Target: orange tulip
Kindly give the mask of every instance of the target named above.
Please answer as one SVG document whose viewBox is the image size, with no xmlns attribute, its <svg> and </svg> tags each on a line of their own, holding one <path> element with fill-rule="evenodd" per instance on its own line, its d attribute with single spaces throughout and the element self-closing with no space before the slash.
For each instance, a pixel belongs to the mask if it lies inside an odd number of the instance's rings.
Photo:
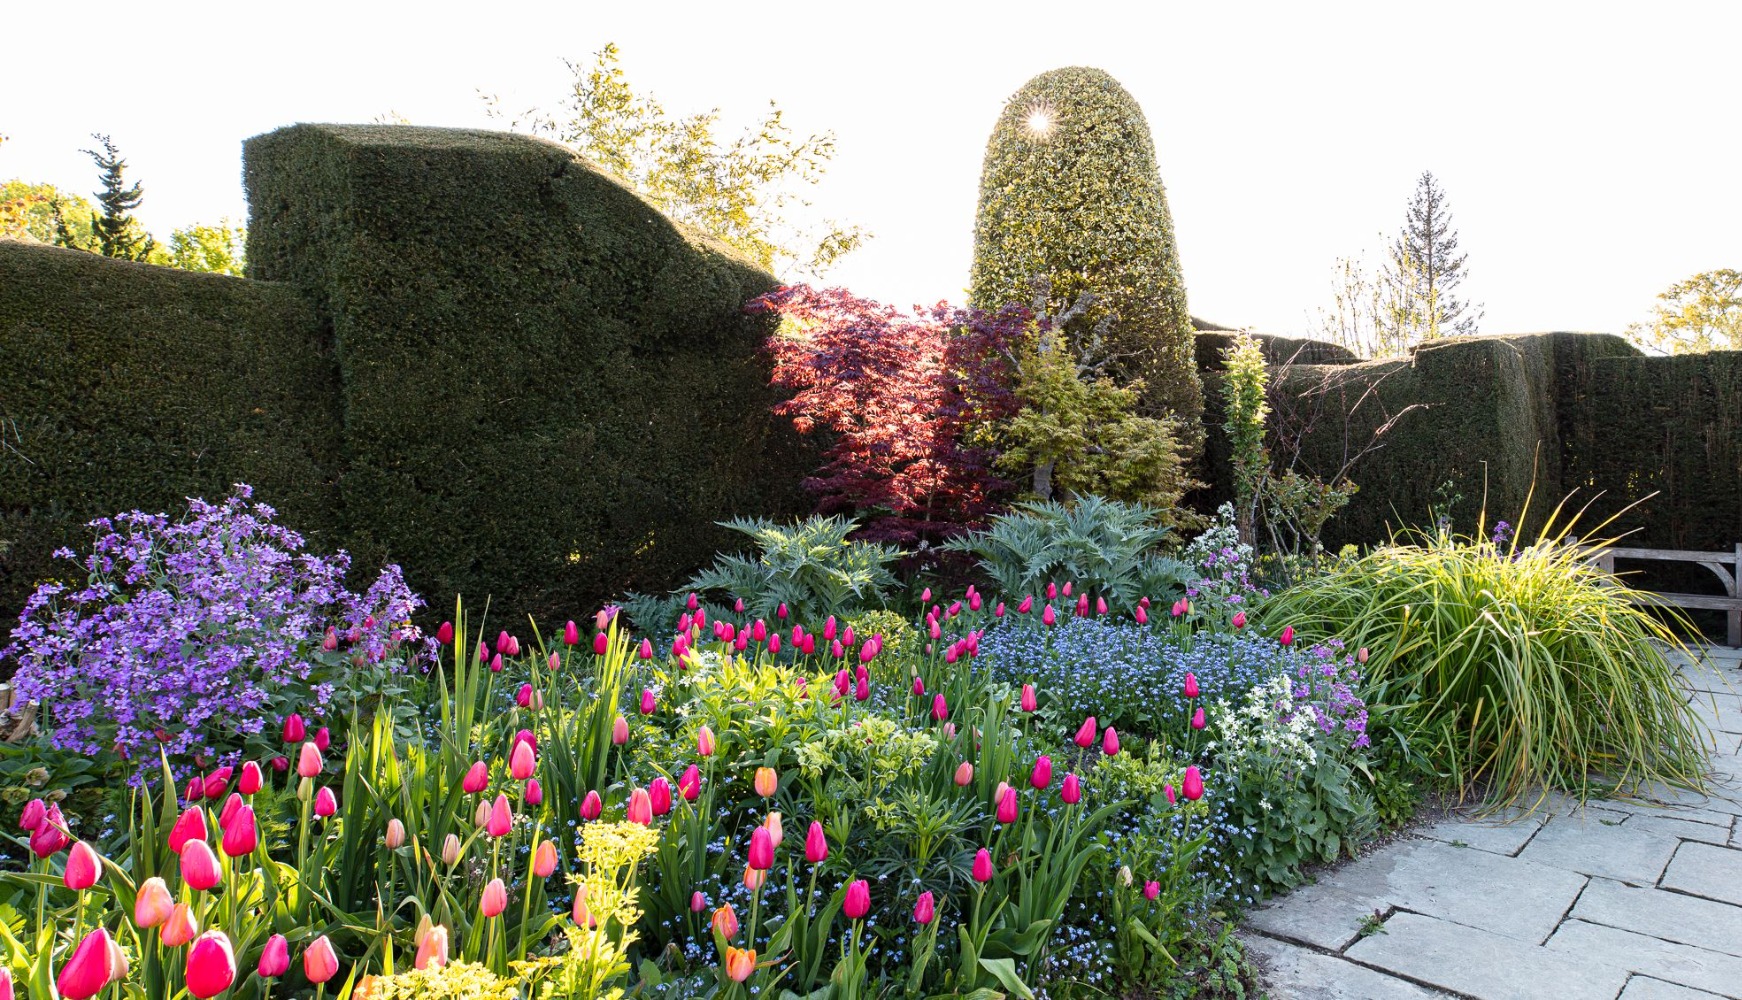
<svg viewBox="0 0 1742 1000">
<path fill-rule="evenodd" d="M 773 796 L 778 788 L 778 774 L 772 767 L 758 767 L 754 776 L 754 788 L 759 795 L 765 798 Z"/>
<path fill-rule="evenodd" d="M 741 949 L 734 947 L 728 947 L 725 964 L 725 968 L 728 975 L 734 982 L 744 982 L 752 975 L 756 968 L 757 952 L 753 949 Z"/>
<path fill-rule="evenodd" d="M 188 903 L 176 903 L 169 916 L 161 926 L 160 935 L 162 943 L 169 947 L 179 947 L 193 941 L 199 933 L 199 928 Z"/>
</svg>

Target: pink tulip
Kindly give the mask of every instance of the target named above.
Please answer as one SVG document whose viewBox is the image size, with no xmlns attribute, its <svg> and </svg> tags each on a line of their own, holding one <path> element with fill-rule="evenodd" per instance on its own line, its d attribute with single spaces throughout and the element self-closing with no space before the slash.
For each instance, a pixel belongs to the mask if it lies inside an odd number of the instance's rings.
<svg viewBox="0 0 1742 1000">
<path fill-rule="evenodd" d="M 517 741 L 511 753 L 510 764 L 510 774 L 513 779 L 523 781 L 532 777 L 535 771 L 536 763 L 535 755 L 531 746 L 524 742 Z"/>
<path fill-rule="evenodd" d="M 450 934 L 444 925 L 436 925 L 431 927 L 419 942 L 413 965 L 415 970 L 424 970 L 445 967 L 449 960 Z"/>
<path fill-rule="evenodd" d="M 1073 773 L 1067 773 L 1063 781 L 1061 789 L 1061 800 L 1068 805 L 1073 805 L 1079 803 L 1081 796 L 1081 790 L 1080 779 Z"/>
<path fill-rule="evenodd" d="M 320 749 L 312 742 L 304 742 L 300 749 L 297 766 L 298 776 L 304 778 L 312 778 L 320 774 L 324 768 Z"/>
<path fill-rule="evenodd" d="M 498 916 L 507 908 L 507 896 L 504 882 L 499 878 L 494 878 L 488 883 L 483 891 L 480 902 L 480 913 L 486 918 L 492 918 Z"/>
<path fill-rule="evenodd" d="M 737 613 L 743 613 L 745 610 L 745 603 L 742 598 L 736 598 L 734 605 L 734 611 Z"/>
<path fill-rule="evenodd" d="M 263 978 L 274 978 L 283 976 L 289 969 L 288 941 L 283 934 L 274 934 L 267 941 L 257 967 L 258 975 Z"/>
<path fill-rule="evenodd" d="M 1109 726 L 1105 731 L 1103 742 L 1103 749 L 1104 753 L 1110 756 L 1118 754 L 1120 749 L 1120 743 L 1115 727 Z"/>
<path fill-rule="evenodd" d="M 1067 581 L 1064 585 L 1062 590 L 1062 594 L 1067 597 L 1071 596 L 1074 582 Z"/>
<path fill-rule="evenodd" d="M 190 806 L 178 819 L 172 828 L 168 840 L 171 852 L 179 854 L 183 846 L 190 840 L 207 840 L 209 836 L 204 809 L 197 806 Z"/>
<path fill-rule="evenodd" d="M 204 796 L 204 782 L 200 776 L 196 775 L 190 779 L 183 796 L 184 800 L 189 803 L 201 800 Z"/>
<path fill-rule="evenodd" d="M 1018 800 L 1015 788 L 1006 788 L 998 800 L 996 814 L 998 822 L 1002 824 L 1009 824 L 1016 821 L 1018 814 Z"/>
<path fill-rule="evenodd" d="M 597 820 L 602 813 L 602 800 L 597 790 L 589 790 L 584 798 L 580 808 L 580 815 L 585 820 Z"/>
<path fill-rule="evenodd" d="M 489 669 L 494 673 L 501 673 L 505 667 L 501 653 L 497 653 L 491 659 L 489 663 Z"/>
<path fill-rule="evenodd" d="M 988 849 L 982 848 L 976 852 L 972 867 L 972 876 L 975 881 L 985 883 L 991 881 L 994 875 L 991 857 Z"/>
<path fill-rule="evenodd" d="M 672 793 L 670 783 L 662 776 L 654 778 L 650 785 L 648 792 L 649 800 L 652 811 L 655 816 L 662 816 L 668 814 L 672 807 Z"/>
<path fill-rule="evenodd" d="M 300 714 L 292 713 L 284 719 L 282 729 L 283 741 L 287 743 L 300 743 L 305 739 L 306 731 L 306 725 Z"/>
<path fill-rule="evenodd" d="M 867 678 L 860 678 L 855 686 L 854 695 L 856 701 L 862 702 L 868 700 L 870 692 Z"/>
<path fill-rule="evenodd" d="M 1234 629 L 1239 630 L 1244 628 L 1247 622 L 1247 617 L 1244 611 L 1238 611 L 1233 616 L 1231 620 L 1231 624 Z"/>
<path fill-rule="evenodd" d="M 869 887 L 866 880 L 853 880 L 849 885 L 843 903 L 842 912 L 848 919 L 857 920 L 864 918 L 870 907 Z"/>
<path fill-rule="evenodd" d="M 1196 709 L 1190 721 L 1191 728 L 1198 730 L 1204 729 L 1206 725 L 1206 718 L 1204 710 L 1201 706 Z"/>
<path fill-rule="evenodd" d="M 1095 742 L 1098 730 L 1097 722 L 1095 717 L 1089 716 L 1079 729 L 1074 739 L 1076 744 L 1080 747 L 1087 748 Z"/>
<path fill-rule="evenodd" d="M 765 871 L 772 866 L 774 848 L 770 832 L 766 827 L 758 826 L 753 830 L 747 857 L 748 867 L 760 871 Z"/>
<path fill-rule="evenodd" d="M 1043 789 L 1049 786 L 1052 778 L 1052 763 L 1050 756 L 1042 755 L 1037 758 L 1031 773 L 1031 787 L 1038 789 Z"/>
<path fill-rule="evenodd" d="M 1042 624 L 1050 627 L 1056 623 L 1057 615 L 1050 603 L 1045 606 L 1042 615 Z"/>
<path fill-rule="evenodd" d="M 929 586 L 923 589 L 921 597 L 921 604 L 929 604 L 932 599 L 932 591 Z"/>
<path fill-rule="evenodd" d="M 566 645 L 572 646 L 578 644 L 580 640 L 579 628 L 576 622 L 570 620 L 565 623 L 563 636 L 563 640 Z"/>
<path fill-rule="evenodd" d="M 19 829 L 26 831 L 33 831 L 41 825 L 46 815 L 46 802 L 40 798 L 30 799 L 23 809 L 18 824 Z"/>
<path fill-rule="evenodd" d="M 491 806 L 485 826 L 485 831 L 488 836 L 495 838 L 505 837 L 512 829 L 513 814 L 507 796 L 503 793 L 499 793 Z"/>
<path fill-rule="evenodd" d="M 813 820 L 808 829 L 805 846 L 805 856 L 807 861 L 813 864 L 818 864 L 826 860 L 829 852 L 826 836 L 823 828 L 820 822 Z"/>
<path fill-rule="evenodd" d="M 273 770 L 277 773 L 282 774 L 287 772 L 289 768 L 289 759 L 281 754 L 272 758 L 271 763 Z"/>
<path fill-rule="evenodd" d="M 1033 603 L 1033 599 L 1032 595 L 1026 595 L 1020 603 L 1017 608 L 1018 613 L 1027 614 L 1032 610 Z"/>
<path fill-rule="evenodd" d="M 323 934 L 315 939 L 303 952 L 303 965 L 306 978 L 312 983 L 319 985 L 333 978 L 339 970 L 337 955 L 328 937 Z"/>
<path fill-rule="evenodd" d="M 263 786 L 263 775 L 259 764 L 254 761 L 249 761 L 243 764 L 237 788 L 241 794 L 250 796 L 257 793 Z"/>
<path fill-rule="evenodd" d="M 706 898 L 702 892 L 698 890 L 692 893 L 690 904 L 690 910 L 694 913 L 699 913 L 704 911 L 707 905 Z"/>
<path fill-rule="evenodd" d="M 1174 805 L 1177 801 L 1174 786 L 1170 783 L 1164 784 L 1164 796 L 1169 805 Z"/>
<path fill-rule="evenodd" d="M 255 813 L 252 806 L 243 804 L 228 824 L 223 827 L 221 845 L 224 855 L 234 858 L 253 854 L 258 844 L 258 833 Z"/>
<path fill-rule="evenodd" d="M 678 791 L 686 801 L 694 802 L 699 796 L 701 781 L 698 765 L 690 764 L 680 777 L 678 783 Z"/>
<path fill-rule="evenodd" d="M 67 847 L 71 841 L 65 830 L 65 820 L 57 803 L 49 803 L 43 817 L 29 838 L 29 845 L 34 855 L 40 859 L 49 857 Z"/>
<path fill-rule="evenodd" d="M 530 683 L 523 683 L 517 691 L 516 700 L 517 705 L 522 708 L 529 708 L 532 704 L 534 689 Z"/>
<path fill-rule="evenodd" d="M 1077 617 L 1087 617 L 1089 609 L 1088 595 L 1085 593 L 1079 597 L 1076 607 L 1076 613 Z"/>
<path fill-rule="evenodd" d="M 767 643 L 767 649 L 770 654 L 777 654 L 781 647 L 781 636 L 777 633 L 772 633 L 768 636 Z"/>
<path fill-rule="evenodd" d="M 1056 599 L 1059 593 L 1057 583 L 1049 581 L 1046 588 L 1046 597 L 1048 601 Z"/>
<path fill-rule="evenodd" d="M 623 745 L 627 743 L 629 738 L 629 728 L 626 718 L 619 714 L 613 722 L 612 741 L 614 745 Z"/>
<path fill-rule="evenodd" d="M 1181 791 L 1188 800 L 1195 801 L 1202 798 L 1204 791 L 1204 786 L 1201 774 L 1196 766 L 1189 766 L 1184 773 Z"/>
<path fill-rule="evenodd" d="M 960 787 L 965 787 L 973 781 L 974 768 L 971 762 L 964 760 L 957 767 L 954 774 L 954 783 Z"/>
<path fill-rule="evenodd" d="M 703 757 L 709 757 L 715 752 L 716 744 L 714 733 L 709 726 L 703 725 L 698 732 L 697 741 L 698 754 Z"/>
<path fill-rule="evenodd" d="M 1004 602 L 1000 601 L 996 606 L 994 613 L 995 617 L 1001 618 L 1005 616 L 1006 612 L 1006 607 Z"/>
<path fill-rule="evenodd" d="M 480 761 L 473 763 L 462 778 L 462 791 L 468 794 L 475 794 L 484 790 L 488 784 L 488 771 L 484 762 Z"/>
<path fill-rule="evenodd" d="M 205 932 L 194 942 L 187 955 L 185 974 L 185 982 L 189 993 L 200 1000 L 208 1000 L 227 990 L 236 979 L 235 957 L 231 943 L 223 931 L 213 929 Z"/>
<path fill-rule="evenodd" d="M 337 810 L 336 797 L 330 786 L 323 786 L 316 791 L 314 802 L 314 812 L 317 817 L 328 818 L 336 814 Z"/>
<path fill-rule="evenodd" d="M 644 689 L 641 695 L 639 706 L 640 713 L 644 715 L 650 715 L 654 713 L 657 704 L 654 694 L 648 689 Z"/>
<path fill-rule="evenodd" d="M 1198 681 L 1194 673 L 1188 672 L 1185 677 L 1183 692 L 1184 696 L 1189 699 L 1194 699 L 1200 696 L 1200 690 Z"/>
<path fill-rule="evenodd" d="M 396 850 L 403 846 L 406 837 L 404 823 L 398 818 L 391 818 L 387 824 L 384 835 L 384 846 L 390 850 Z"/>
<path fill-rule="evenodd" d="M 983 602 L 981 596 L 977 593 L 969 595 L 968 604 L 970 610 L 977 611 L 981 610 Z"/>
<path fill-rule="evenodd" d="M 1160 894 L 1160 882 L 1151 880 L 1145 883 L 1144 892 L 1144 897 L 1150 901 L 1154 901 L 1158 899 Z"/>
<path fill-rule="evenodd" d="M 609 640 L 606 632 L 597 632 L 593 641 L 593 648 L 596 655 L 602 656 L 607 653 L 609 646 Z"/>
<path fill-rule="evenodd" d="M 1294 638 L 1294 631 L 1292 626 L 1285 626 L 1279 637 L 1280 644 L 1286 647 L 1292 645 Z"/>
<path fill-rule="evenodd" d="M 653 818 L 653 812 L 651 800 L 648 792 L 643 789 L 635 789 L 631 793 L 626 812 L 626 818 L 628 822 L 644 826 L 650 825 Z"/>
<path fill-rule="evenodd" d="M 217 769 L 207 776 L 204 783 L 203 793 L 205 798 L 215 800 L 222 797 L 226 790 L 234 769 L 230 767 L 226 766 Z"/>
<path fill-rule="evenodd" d="M 842 640 L 845 645 L 849 647 L 853 646 L 856 641 L 853 628 L 850 626 L 846 626 L 842 634 Z"/>
<path fill-rule="evenodd" d="M 653 648 L 649 639 L 644 638 L 640 644 L 638 651 L 638 655 L 641 660 L 648 661 L 653 658 Z"/>
<path fill-rule="evenodd" d="M 1024 684 L 1021 689 L 1020 702 L 1020 707 L 1023 712 L 1028 713 L 1036 712 L 1038 705 L 1036 692 L 1033 684 Z"/>
<path fill-rule="evenodd" d="M 777 609 L 776 616 L 781 619 L 786 619 L 789 615 L 788 607 L 786 603 L 782 602 Z"/>
<path fill-rule="evenodd" d="M 1363 646 L 1359 648 L 1356 657 L 1358 663 L 1363 664 L 1367 663 L 1370 655 L 1368 648 Z"/>
<path fill-rule="evenodd" d="M 136 926 L 143 930 L 161 926 L 169 917 L 174 908 L 174 901 L 162 877 L 154 876 L 142 882 L 136 895 L 134 919 Z"/>
<path fill-rule="evenodd" d="M 99 927 L 86 934 L 76 947 L 59 974 L 55 984 L 63 1000 L 87 1000 L 95 996 L 111 983 L 125 977 L 127 970 L 125 958 L 118 945 L 103 927 Z"/>
<path fill-rule="evenodd" d="M 74 843 L 66 863 L 63 874 L 63 883 L 69 890 L 80 891 L 87 890 L 96 883 L 102 868 L 102 861 L 96 852 L 87 842 L 81 840 Z"/>
<path fill-rule="evenodd" d="M 935 695 L 933 700 L 932 715 L 935 721 L 945 721 L 949 715 L 947 702 L 943 693 L 940 692 Z"/>
<path fill-rule="evenodd" d="M 874 660 L 881 650 L 881 641 L 879 636 L 873 636 L 860 646 L 859 657 L 861 663 L 867 664 Z"/>
<path fill-rule="evenodd" d="M 219 859 L 205 840 L 190 840 L 183 847 L 179 855 L 182 879 L 191 888 L 197 891 L 206 891 L 217 885 L 222 879 L 222 871 Z"/>
<path fill-rule="evenodd" d="M 523 797 L 526 803 L 531 806 L 541 805 L 544 797 L 542 791 L 542 787 L 537 778 L 527 780 Z"/>
<path fill-rule="evenodd" d="M 921 894 L 916 902 L 913 912 L 913 917 L 916 923 L 923 925 L 929 925 L 935 918 L 935 903 L 933 893 L 928 891 Z"/>
<path fill-rule="evenodd" d="M 925 688 L 923 680 L 920 676 L 915 675 L 912 682 L 911 691 L 914 696 L 921 697 L 925 694 Z"/>
<path fill-rule="evenodd" d="M 495 645 L 496 652 L 501 653 L 509 652 L 510 648 L 510 637 L 505 630 L 500 632 Z"/>
</svg>

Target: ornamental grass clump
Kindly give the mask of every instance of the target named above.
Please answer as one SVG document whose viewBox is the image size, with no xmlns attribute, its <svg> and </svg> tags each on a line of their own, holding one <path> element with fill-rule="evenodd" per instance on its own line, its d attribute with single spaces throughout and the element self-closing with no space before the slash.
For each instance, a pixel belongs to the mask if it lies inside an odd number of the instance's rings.
<svg viewBox="0 0 1742 1000">
<path fill-rule="evenodd" d="M 1524 794 L 1559 789 L 1582 797 L 1658 782 L 1695 789 L 1703 785 L 1709 735 L 1690 703 L 1691 693 L 1668 654 L 1686 650 L 1659 610 L 1642 607 L 1590 561 L 1601 552 L 1566 544 L 1577 520 L 1556 509 L 1530 544 L 1504 538 L 1460 538 L 1443 531 L 1412 544 L 1394 543 L 1284 592 L 1265 607 L 1267 617 L 1292 622 L 1304 633 L 1342 636 L 1349 645 L 1369 648 L 1367 701 L 1398 708 L 1415 730 L 1417 746 L 1466 790 L 1482 788 L 1491 804 L 1512 803 Z"/>
</svg>

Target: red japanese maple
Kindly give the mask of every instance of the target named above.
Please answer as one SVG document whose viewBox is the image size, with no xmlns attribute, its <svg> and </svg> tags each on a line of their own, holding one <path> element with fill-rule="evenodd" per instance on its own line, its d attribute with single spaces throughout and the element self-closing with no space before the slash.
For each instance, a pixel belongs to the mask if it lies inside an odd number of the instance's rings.
<svg viewBox="0 0 1742 1000">
<path fill-rule="evenodd" d="M 819 290 L 800 285 L 783 287 L 757 299 L 746 308 L 753 312 L 775 311 L 785 322 L 768 344 L 774 360 L 773 384 L 793 394 L 774 408 L 777 414 L 791 417 L 800 434 L 823 428 L 834 435 L 823 465 L 803 484 L 817 495 L 819 513 L 848 512 L 867 517 L 861 537 L 904 544 L 939 540 L 986 522 L 1012 487 L 992 472 L 993 450 L 984 442 L 970 440 L 975 430 L 1013 414 L 1017 404 L 1011 390 L 1013 345 L 1030 323 L 1028 310 L 1015 305 L 993 313 L 938 305 L 915 316 L 836 288 Z"/>
</svg>

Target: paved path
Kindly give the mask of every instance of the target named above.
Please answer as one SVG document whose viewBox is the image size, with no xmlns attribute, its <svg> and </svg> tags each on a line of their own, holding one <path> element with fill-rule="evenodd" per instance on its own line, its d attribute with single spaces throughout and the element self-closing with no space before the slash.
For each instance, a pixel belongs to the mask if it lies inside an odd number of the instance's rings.
<svg viewBox="0 0 1742 1000">
<path fill-rule="evenodd" d="M 1505 822 L 1459 817 L 1417 831 L 1251 913 L 1242 934 L 1265 976 L 1272 1000 L 1426 1000 L 1451 997 L 1483 1000 L 1742 1000 L 1742 664 L 1736 651 L 1716 647 L 1701 664 L 1684 666 L 1718 742 L 1710 797 L 1664 788 L 1642 790 L 1638 799 L 1593 801 L 1585 809 L 1558 797 L 1534 814 Z"/>
</svg>

